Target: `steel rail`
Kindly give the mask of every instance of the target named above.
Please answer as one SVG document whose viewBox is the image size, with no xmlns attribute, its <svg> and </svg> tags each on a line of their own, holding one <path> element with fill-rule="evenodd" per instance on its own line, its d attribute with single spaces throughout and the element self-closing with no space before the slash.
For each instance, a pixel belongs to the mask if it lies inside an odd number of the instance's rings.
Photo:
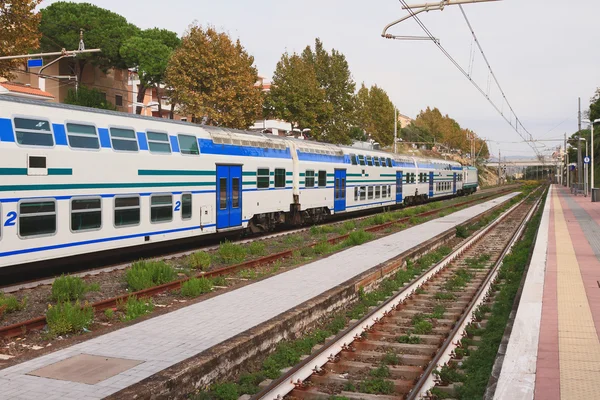
<svg viewBox="0 0 600 400">
<path fill-rule="evenodd" d="M 525 201 L 529 197 L 526 197 L 506 211 L 489 225 L 482 229 L 474 236 L 452 253 L 423 273 L 402 289 L 395 295 L 370 312 L 347 329 L 341 332 L 328 342 L 325 343 L 321 349 L 312 354 L 274 381 L 260 392 L 251 398 L 254 400 L 263 399 L 267 400 L 280 399 L 299 386 L 314 373 L 319 373 L 324 365 L 329 361 L 333 361 L 340 352 L 345 349 L 363 333 L 377 323 L 390 312 L 398 307 L 418 289 L 486 235 Z"/>
<path fill-rule="evenodd" d="M 294 252 L 299 250 L 311 248 L 323 242 L 318 242 L 298 249 L 288 250 L 277 253 L 256 259 L 247 261 L 234 265 L 223 267 L 210 271 L 200 273 L 194 276 L 197 278 L 209 278 L 232 274 L 243 269 L 256 268 L 257 266 L 267 264 L 292 257 Z M 96 302 L 91 305 L 95 312 L 117 307 L 121 303 L 133 296 L 138 297 L 150 297 L 166 291 L 179 289 L 183 283 L 192 278 L 187 277 L 150 288 L 117 296 Z M 365 231 L 374 232 L 382 230 L 394 224 L 407 222 L 414 217 L 425 217 L 437 214 L 451 208 L 464 206 L 502 194 L 512 190 L 512 189 L 498 191 L 482 197 L 428 211 L 408 217 L 404 217 L 397 220 L 366 228 Z M 0 327 L 0 338 L 8 338 L 22 335 L 29 331 L 43 329 L 46 325 L 46 316 L 40 316 L 35 318 L 3 327 Z M 336 244 L 348 238 L 350 234 L 346 234 L 325 240 L 330 244 Z"/>
</svg>

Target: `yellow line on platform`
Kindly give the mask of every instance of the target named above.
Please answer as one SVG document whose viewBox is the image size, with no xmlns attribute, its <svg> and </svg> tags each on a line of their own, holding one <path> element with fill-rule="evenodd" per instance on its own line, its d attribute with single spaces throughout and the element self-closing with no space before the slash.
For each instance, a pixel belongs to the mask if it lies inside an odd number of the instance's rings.
<svg viewBox="0 0 600 400">
<path fill-rule="evenodd" d="M 556 191 L 553 191 L 553 196 L 556 242 L 557 262 L 557 288 L 560 382 L 561 399 L 570 400 L 600 398 L 600 344 L 589 305 L 572 241 L 568 231 L 562 207 Z"/>
</svg>

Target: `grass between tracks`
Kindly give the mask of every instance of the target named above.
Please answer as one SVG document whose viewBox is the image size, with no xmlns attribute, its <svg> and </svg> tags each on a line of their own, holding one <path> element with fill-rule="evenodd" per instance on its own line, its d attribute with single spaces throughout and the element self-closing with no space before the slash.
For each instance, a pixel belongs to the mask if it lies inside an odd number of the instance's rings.
<svg viewBox="0 0 600 400">
<path fill-rule="evenodd" d="M 367 293 L 360 289 L 358 300 L 351 308 L 330 318 L 330 322 L 321 328 L 310 331 L 297 340 L 280 342 L 275 351 L 264 360 L 261 368 L 257 371 L 240 375 L 236 381 L 223 382 L 214 384 L 204 390 L 192 394 L 190 398 L 194 400 L 234 400 L 245 394 L 256 394 L 260 390 L 258 384 L 267 378 L 274 379 L 280 376 L 282 369 L 295 365 L 299 362 L 301 356 L 310 354 L 314 346 L 321 343 L 347 326 L 349 320 L 360 319 L 369 311 L 369 307 L 375 306 L 390 297 L 395 292 L 432 265 L 438 262 L 451 252 L 450 248 L 443 246 L 436 250 L 424 255 L 414 262 L 408 262 L 406 268 L 398 271 L 390 278 L 383 281 L 377 290 Z M 384 368 L 390 373 L 386 366 L 382 365 L 373 371 L 368 378 L 357 382 L 349 381 L 343 389 L 350 391 L 358 391 L 376 394 L 388 394 L 393 392 L 393 385 L 382 372 Z M 522 199 L 522 198 L 534 188 L 526 188 L 524 192 L 512 199 L 499 209 L 480 222 L 468 227 L 466 237 L 498 217 L 504 211 Z M 409 334 L 397 339 L 402 343 L 420 343 L 420 337 Z M 446 310 L 441 305 L 429 315 L 423 316 L 429 318 L 441 318 Z M 397 364 L 398 360 L 395 354 L 384 357 L 384 364 Z M 323 229 L 328 230 L 332 227 L 311 227 L 311 234 L 320 235 L 324 233 Z M 439 298 L 447 300 L 455 298 L 454 294 L 448 293 Z M 414 329 L 428 331 L 429 327 L 419 327 Z M 422 320 L 416 323 L 426 323 L 432 324 L 428 321 Z M 343 225 L 350 228 L 349 221 Z M 343 397 L 331 396 L 337 400 Z"/>
<path fill-rule="evenodd" d="M 540 222 L 545 200 L 542 200 L 538 211 L 528 224 L 523 238 L 518 242 L 504 260 L 498 276 L 498 281 L 494 284 L 494 288 L 499 291 L 492 306 L 482 305 L 477 311 L 475 317 L 476 321 L 487 317 L 487 323 L 485 328 L 478 328 L 477 324 L 472 324 L 467 327 L 467 338 L 463 339 L 462 348 L 457 349 L 457 354 L 460 358 L 465 355 L 469 356 L 459 368 L 453 363 L 441 369 L 437 373 L 443 383 L 462 382 L 462 385 L 457 388 L 456 394 L 449 397 L 467 400 L 483 398 L 511 310 L 523 276 Z M 468 351 L 468 346 L 472 344 L 472 336 L 480 336 L 481 340 L 477 344 L 477 349 L 473 351 Z M 438 389 L 433 391 L 435 398 L 445 398 L 449 396 Z"/>
</svg>

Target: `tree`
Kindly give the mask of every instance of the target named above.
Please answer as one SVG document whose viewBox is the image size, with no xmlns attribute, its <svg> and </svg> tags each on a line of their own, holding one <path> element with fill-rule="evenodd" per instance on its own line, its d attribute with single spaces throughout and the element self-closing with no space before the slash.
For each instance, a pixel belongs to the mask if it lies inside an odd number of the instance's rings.
<svg viewBox="0 0 600 400">
<path fill-rule="evenodd" d="M 126 68 L 127 64 L 120 54 L 120 48 L 127 39 L 138 34 L 140 30 L 120 15 L 105 9 L 86 3 L 57 2 L 41 10 L 42 16 L 40 26 L 42 37 L 40 42 L 42 51 L 46 52 L 77 49 L 80 41 L 80 29 L 83 29 L 85 46 L 89 49 L 100 48 L 103 52 L 97 53 L 82 54 L 77 56 L 76 71 L 80 79 L 86 63 L 91 60 L 93 64 L 106 71 L 111 68 Z"/>
<path fill-rule="evenodd" d="M 40 35 L 38 31 L 38 27 L 41 17 L 39 13 L 35 13 L 35 9 L 42 0 L 0 0 L 0 56 L 4 56 L 25 54 L 29 51 L 38 47 Z M 16 68 L 22 60 L 9 60 L 7 61 L 0 61 L 0 77 L 11 79 L 15 76 L 10 71 Z"/>
<path fill-rule="evenodd" d="M 137 97 L 137 102 L 142 104 L 147 89 L 151 87 L 155 87 L 159 98 L 159 115 L 162 116 L 162 112 L 160 98 L 160 84 L 164 82 L 165 75 L 169 60 L 174 49 L 179 45 L 180 41 L 176 33 L 166 30 L 155 28 L 140 32 L 138 36 L 131 37 L 124 42 L 120 50 L 120 55 L 130 67 L 134 67 L 137 70 L 140 81 Z M 141 114 L 142 106 L 136 106 L 136 113 Z"/>
<path fill-rule="evenodd" d="M 302 54 L 302 58 L 313 67 L 319 86 L 324 92 L 324 99 L 325 103 L 317 119 L 320 126 L 321 135 L 315 138 L 332 143 L 347 144 L 351 141 L 349 135 L 353 114 L 354 103 L 353 98 L 356 85 L 352 78 L 345 56 L 334 49 L 330 53 L 325 50 L 322 42 L 317 37 L 315 41 L 314 52 L 308 45 Z"/>
<path fill-rule="evenodd" d="M 207 124 L 224 126 L 243 129 L 248 128 L 260 114 L 263 99 L 261 89 L 255 86 L 258 76 L 253 57 L 249 55 L 239 41 L 233 42 L 226 33 L 220 33 L 212 28 L 203 29 L 199 26 L 191 26 L 182 40 L 180 47 L 173 52 L 166 74 L 166 82 L 172 89 L 172 99 L 180 105 L 184 113 L 190 114 L 198 118 L 203 118 Z"/>
<path fill-rule="evenodd" d="M 393 104 L 384 90 L 373 84 L 369 90 L 363 83 L 356 96 L 355 102 L 356 108 L 356 117 L 359 127 L 363 129 L 371 138 L 379 143 L 383 146 L 393 143 L 394 131 L 394 123 L 395 113 Z"/>
<path fill-rule="evenodd" d="M 90 89 L 85 86 L 80 85 L 77 92 L 70 88 L 64 101 L 65 104 L 69 104 L 101 109 L 112 110 L 116 110 L 116 107 L 111 103 L 106 100 L 105 95 L 95 88 Z"/>
<path fill-rule="evenodd" d="M 590 107 L 589 113 L 589 117 L 590 121 L 600 118 L 600 88 L 597 88 L 594 97 L 592 97 Z"/>
<path fill-rule="evenodd" d="M 297 54 L 290 55 L 285 52 L 277 64 L 273 77 L 273 83 L 265 101 L 267 116 L 272 116 L 290 122 L 292 129 L 310 129 L 312 136 L 319 137 L 322 132 L 318 123 L 319 116 L 323 113 L 325 95 L 324 90 L 320 88 L 313 66 Z"/>
</svg>

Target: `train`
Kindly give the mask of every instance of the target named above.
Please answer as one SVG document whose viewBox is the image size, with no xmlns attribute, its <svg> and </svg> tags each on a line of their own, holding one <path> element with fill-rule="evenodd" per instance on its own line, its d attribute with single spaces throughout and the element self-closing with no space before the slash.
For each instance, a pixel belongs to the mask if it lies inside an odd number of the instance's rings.
<svg viewBox="0 0 600 400">
<path fill-rule="evenodd" d="M 64 263 L 70 259 L 85 256 L 99 258 L 134 252 L 155 246 L 164 248 L 184 240 L 196 242 L 206 236 L 236 231 L 270 231 L 284 224 L 293 226 L 317 223 L 340 213 L 352 214 L 371 209 L 417 204 L 433 199 L 468 195 L 478 190 L 477 169 L 453 161 L 429 159 L 232 129 L 41 101 L 0 96 L 0 268 Z"/>
</svg>

